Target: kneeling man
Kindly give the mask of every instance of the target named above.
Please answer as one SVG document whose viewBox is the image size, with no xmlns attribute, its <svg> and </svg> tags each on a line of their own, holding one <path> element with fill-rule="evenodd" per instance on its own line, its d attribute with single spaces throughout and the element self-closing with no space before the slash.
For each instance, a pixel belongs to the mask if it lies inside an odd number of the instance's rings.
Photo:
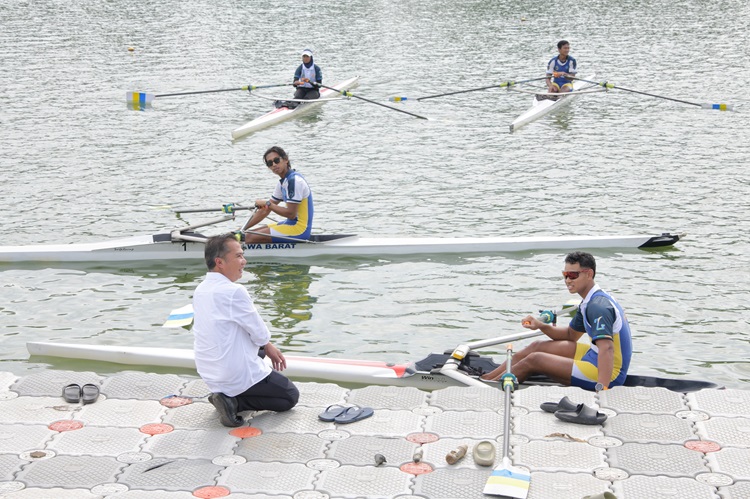
<svg viewBox="0 0 750 499">
<path fill-rule="evenodd" d="M 241 278 L 246 261 L 242 247 L 233 233 L 208 238 L 205 249 L 205 259 L 208 269 L 205 279 L 196 289 L 193 297 L 194 317 L 194 352 L 197 371 L 213 394 L 208 397 L 219 413 L 221 424 L 230 427 L 242 426 L 243 420 L 237 412 L 253 410 L 287 411 L 297 404 L 299 396 L 298 390 L 290 380 L 278 372 L 286 368 L 285 358 L 280 350 L 270 343 L 270 332 L 257 311 L 245 287 L 235 282 Z M 259 349 L 263 349 L 271 361 L 273 369 L 267 365 L 259 354 Z"/>
</svg>

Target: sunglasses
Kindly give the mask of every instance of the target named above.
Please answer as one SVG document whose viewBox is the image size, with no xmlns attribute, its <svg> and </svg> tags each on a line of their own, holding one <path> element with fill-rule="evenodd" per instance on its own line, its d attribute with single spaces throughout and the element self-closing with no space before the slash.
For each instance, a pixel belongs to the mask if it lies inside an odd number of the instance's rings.
<svg viewBox="0 0 750 499">
<path fill-rule="evenodd" d="M 591 269 L 583 269 L 579 271 L 563 271 L 562 274 L 564 278 L 564 279 L 568 279 L 575 280 L 579 277 L 581 273 L 586 272 Z"/>
<path fill-rule="evenodd" d="M 280 163 L 282 159 L 282 158 L 278 156 L 270 160 L 265 161 L 266 165 L 270 168 L 271 167 L 275 164 L 279 164 Z"/>
</svg>

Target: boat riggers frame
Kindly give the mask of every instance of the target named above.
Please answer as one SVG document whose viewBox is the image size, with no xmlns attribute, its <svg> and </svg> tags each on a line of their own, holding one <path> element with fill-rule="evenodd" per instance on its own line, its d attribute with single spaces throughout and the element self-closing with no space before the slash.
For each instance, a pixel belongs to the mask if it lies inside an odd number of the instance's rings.
<svg viewBox="0 0 750 499">
<path fill-rule="evenodd" d="M 535 337 L 543 334 L 540 330 L 525 332 L 458 345 L 453 351 L 447 361 L 440 367 L 434 371 L 469 386 L 474 386 L 486 388 L 493 388 L 485 382 L 470 376 L 470 374 L 461 369 L 464 365 L 465 360 L 473 350 L 503 343 L 511 342 Z M 556 324 L 557 317 L 562 314 L 568 314 L 578 310 L 579 304 L 567 304 L 559 310 L 540 310 L 539 320 L 546 323 Z"/>
</svg>

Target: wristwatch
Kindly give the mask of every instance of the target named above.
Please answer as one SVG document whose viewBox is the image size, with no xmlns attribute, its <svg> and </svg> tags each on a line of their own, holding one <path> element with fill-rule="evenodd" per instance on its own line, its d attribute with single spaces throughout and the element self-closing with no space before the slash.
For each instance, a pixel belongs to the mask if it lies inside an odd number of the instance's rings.
<svg viewBox="0 0 750 499">
<path fill-rule="evenodd" d="M 265 207 L 270 207 L 271 205 L 272 204 L 270 200 L 267 200 L 265 205 L 267 206 Z"/>
<path fill-rule="evenodd" d="M 595 388 L 595 392 L 599 393 L 600 392 L 604 390 L 605 390 L 609 389 L 606 387 L 601 383 L 596 383 Z"/>
</svg>

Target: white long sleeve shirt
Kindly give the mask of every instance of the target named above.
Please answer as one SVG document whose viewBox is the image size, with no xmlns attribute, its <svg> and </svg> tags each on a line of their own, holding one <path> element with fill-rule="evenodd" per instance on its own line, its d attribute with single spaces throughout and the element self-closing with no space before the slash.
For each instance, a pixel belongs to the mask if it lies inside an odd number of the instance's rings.
<svg viewBox="0 0 750 499">
<path fill-rule="evenodd" d="M 212 392 L 221 392 L 228 396 L 239 395 L 266 377 L 271 373 L 271 368 L 258 355 L 258 349 L 270 342 L 270 332 L 257 311 L 247 290 L 242 286 L 232 282 L 225 276 L 217 272 L 208 272 L 204 281 L 196 288 L 193 299 L 194 314 L 194 348 L 195 362 L 198 373 Z"/>
</svg>

